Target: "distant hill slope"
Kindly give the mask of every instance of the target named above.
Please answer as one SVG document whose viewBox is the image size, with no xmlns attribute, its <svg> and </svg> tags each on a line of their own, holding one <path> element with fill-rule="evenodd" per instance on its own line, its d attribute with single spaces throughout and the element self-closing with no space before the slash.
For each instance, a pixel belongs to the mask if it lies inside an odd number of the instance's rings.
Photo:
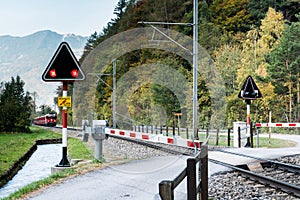
<svg viewBox="0 0 300 200">
<path fill-rule="evenodd" d="M 57 48 L 62 41 L 68 42 L 78 60 L 79 59 L 88 38 L 72 34 L 62 35 L 49 30 L 44 31 L 40 31 L 24 37 L 0 36 L 0 67 L 1 71 L 0 76 L 0 82 L 6 81 L 10 81 L 11 77 L 20 76 L 25 83 L 25 89 L 30 92 L 37 92 L 38 95 L 36 100 L 38 106 L 43 104 L 52 105 L 56 87 L 60 83 L 47 83 L 43 82 L 41 76 Z"/>
</svg>

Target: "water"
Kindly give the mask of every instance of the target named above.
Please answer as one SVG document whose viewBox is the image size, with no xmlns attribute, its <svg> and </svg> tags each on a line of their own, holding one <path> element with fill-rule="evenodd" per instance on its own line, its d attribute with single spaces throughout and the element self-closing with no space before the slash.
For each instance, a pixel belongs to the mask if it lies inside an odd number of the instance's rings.
<svg viewBox="0 0 300 200">
<path fill-rule="evenodd" d="M 8 196 L 12 193 L 25 186 L 31 183 L 42 179 L 47 177 L 51 175 L 51 168 L 60 162 L 61 158 L 61 144 L 50 144 L 46 145 L 38 145 L 37 149 L 23 167 L 13 178 L 13 179 L 1 188 L 0 189 L 0 199 Z"/>
</svg>

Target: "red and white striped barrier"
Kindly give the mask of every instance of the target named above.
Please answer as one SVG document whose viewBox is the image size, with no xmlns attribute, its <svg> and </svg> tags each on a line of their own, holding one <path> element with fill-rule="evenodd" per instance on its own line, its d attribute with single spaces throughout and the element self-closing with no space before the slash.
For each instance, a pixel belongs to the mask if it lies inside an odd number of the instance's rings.
<svg viewBox="0 0 300 200">
<path fill-rule="evenodd" d="M 256 123 L 256 127 L 290 127 L 288 128 L 296 127 L 300 127 L 300 123 Z"/>
<path fill-rule="evenodd" d="M 200 148 L 200 141 L 196 140 L 192 141 L 193 140 L 187 140 L 187 146 L 193 148 L 195 147 Z"/>
<path fill-rule="evenodd" d="M 180 146 L 183 146 L 193 148 L 200 148 L 200 141 L 198 140 L 188 140 L 177 137 L 176 138 L 172 137 L 165 136 L 158 134 L 159 135 L 154 134 L 150 134 L 138 132 L 130 131 L 126 130 L 112 129 L 106 128 L 105 131 L 106 135 L 107 134 L 122 136 L 132 138 L 140 139 L 142 140 L 146 140 L 168 144 L 176 144 Z"/>
<path fill-rule="evenodd" d="M 105 133 L 108 134 L 122 136 L 127 137 L 140 139 L 145 140 L 149 140 L 150 138 L 150 134 L 141 133 L 137 132 L 127 131 L 127 130 L 111 129 L 105 129 Z"/>
</svg>

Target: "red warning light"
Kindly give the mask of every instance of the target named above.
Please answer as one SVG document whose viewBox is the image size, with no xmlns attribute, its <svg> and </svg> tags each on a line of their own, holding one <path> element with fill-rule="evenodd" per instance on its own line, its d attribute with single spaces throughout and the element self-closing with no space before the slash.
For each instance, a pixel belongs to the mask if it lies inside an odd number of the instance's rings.
<svg viewBox="0 0 300 200">
<path fill-rule="evenodd" d="M 53 69 L 49 71 L 50 78 L 51 77 L 53 78 L 57 76 L 56 71 L 57 70 Z"/>
<path fill-rule="evenodd" d="M 73 69 L 71 72 L 71 76 L 75 78 L 79 75 L 78 72 L 78 70 L 77 69 Z"/>
</svg>

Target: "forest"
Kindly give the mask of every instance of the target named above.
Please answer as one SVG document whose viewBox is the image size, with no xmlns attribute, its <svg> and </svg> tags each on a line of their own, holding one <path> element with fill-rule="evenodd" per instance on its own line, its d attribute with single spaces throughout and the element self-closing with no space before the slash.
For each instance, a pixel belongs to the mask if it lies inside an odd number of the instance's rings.
<svg viewBox="0 0 300 200">
<path fill-rule="evenodd" d="M 117 59 L 116 77 L 118 90 L 117 95 L 117 105 L 118 125 L 123 127 L 125 120 L 128 125 L 161 125 L 168 126 L 179 125 L 191 128 L 191 97 L 190 89 L 185 89 L 185 84 L 180 77 L 184 78 L 191 89 L 193 82 L 193 67 L 188 56 L 173 51 L 166 38 L 158 34 L 160 30 L 167 36 L 184 47 L 187 46 L 186 51 L 192 50 L 187 37 L 192 38 L 194 28 L 190 25 L 171 25 L 165 23 L 193 23 L 193 0 L 119 0 L 114 12 L 115 16 L 101 32 L 91 34 L 84 49 L 84 53 L 80 60 L 83 69 L 88 75 L 88 80 L 74 85 L 77 100 L 74 110 L 75 117 L 81 115 L 85 118 L 89 117 L 90 113 L 84 109 L 94 113 L 95 118 L 108 120 L 112 125 L 112 106 L 113 62 L 107 63 L 107 60 Z M 262 98 L 251 101 L 251 121 L 256 122 L 268 122 L 270 118 L 274 122 L 300 122 L 300 0 L 204 0 L 199 2 L 199 20 L 198 44 L 201 48 L 200 55 L 209 55 L 206 68 L 214 68 L 213 73 L 198 70 L 198 112 L 199 128 L 231 128 L 233 121 L 246 121 L 246 102 L 237 97 L 246 78 L 251 74 L 262 94 Z M 139 35 L 134 31 L 143 29 L 153 33 L 151 47 L 147 46 L 138 48 L 121 46 L 130 39 L 134 41 L 139 39 Z M 140 21 L 149 22 L 163 22 L 166 24 L 158 24 L 153 27 Z M 155 81 L 160 73 L 163 77 L 159 78 L 165 82 Z M 163 68 L 169 72 L 157 72 Z M 175 77 L 167 76 L 174 71 Z M 221 82 L 216 81 L 212 76 L 217 77 Z M 161 46 L 153 48 L 153 43 Z M 216 102 L 216 97 L 223 100 Z M 161 67 L 155 69 L 154 64 Z M 181 92 L 175 89 L 181 87 Z M 121 37 L 123 42 L 118 43 Z"/>
</svg>

